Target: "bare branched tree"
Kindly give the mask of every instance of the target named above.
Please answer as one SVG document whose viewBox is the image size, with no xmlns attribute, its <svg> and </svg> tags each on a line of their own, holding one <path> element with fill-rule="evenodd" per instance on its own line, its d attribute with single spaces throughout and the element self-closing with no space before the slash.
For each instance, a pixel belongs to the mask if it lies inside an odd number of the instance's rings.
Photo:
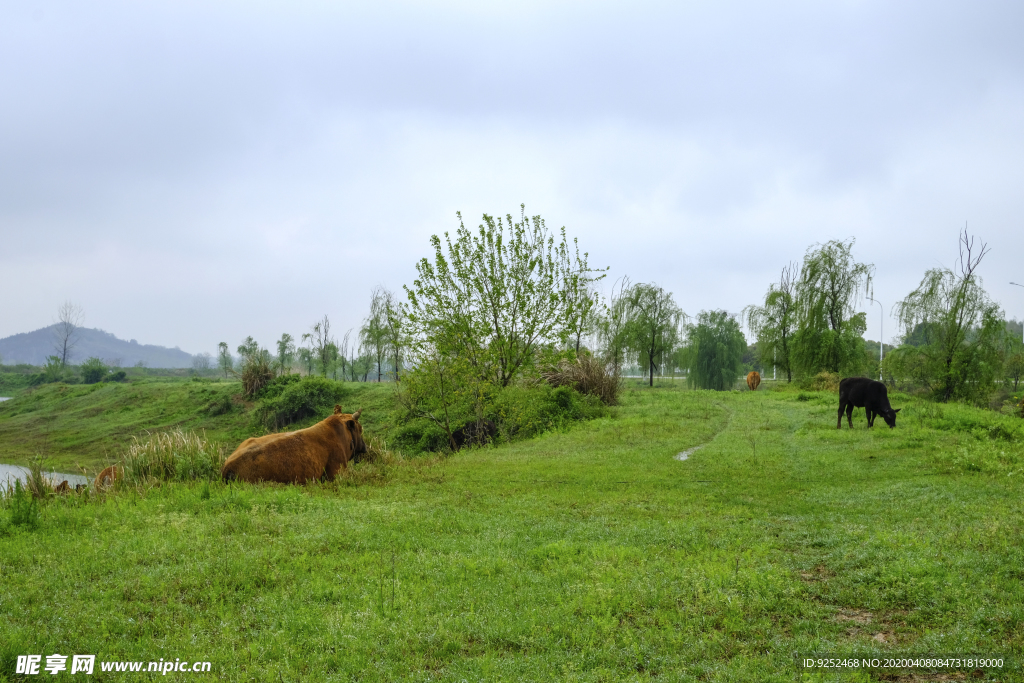
<svg viewBox="0 0 1024 683">
<path fill-rule="evenodd" d="M 212 366 L 212 357 L 210 353 L 203 352 L 192 356 L 192 366 L 194 371 L 200 374 L 204 374 L 210 370 Z"/>
<path fill-rule="evenodd" d="M 998 339 L 1005 334 L 999 307 L 987 296 L 976 270 L 989 250 L 985 243 L 977 243 L 964 229 L 959 238 L 959 257 L 954 268 L 935 268 L 927 271 L 919 287 L 893 307 L 908 337 L 917 332 L 923 341 L 914 351 L 922 357 L 919 365 L 925 378 L 936 383 L 936 397 L 942 401 L 982 395 L 991 388 L 994 377 L 991 369 L 998 365 L 994 357 Z"/>
<path fill-rule="evenodd" d="M 311 342 L 311 355 L 320 365 L 322 375 L 326 378 L 337 351 L 337 345 L 330 333 L 330 324 L 328 316 L 325 314 L 324 318 L 313 325 L 310 332 L 303 334 L 302 340 Z"/>
<path fill-rule="evenodd" d="M 351 338 L 352 329 L 350 328 L 343 336 L 341 342 L 338 347 L 339 361 L 341 365 L 341 370 L 342 380 L 346 379 L 346 372 L 351 370 L 350 366 Z"/>
<path fill-rule="evenodd" d="M 54 348 L 59 359 L 62 367 L 66 367 L 67 363 L 71 356 L 72 352 L 80 337 L 79 328 L 84 316 L 81 308 L 70 301 L 65 301 L 58 310 L 57 320 L 54 329 Z"/>
</svg>

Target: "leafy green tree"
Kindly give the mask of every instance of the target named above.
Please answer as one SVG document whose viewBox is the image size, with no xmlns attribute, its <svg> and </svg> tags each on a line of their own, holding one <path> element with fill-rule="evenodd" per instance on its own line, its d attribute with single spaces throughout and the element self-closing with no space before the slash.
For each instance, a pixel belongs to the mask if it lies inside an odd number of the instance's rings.
<svg viewBox="0 0 1024 683">
<path fill-rule="evenodd" d="M 1024 350 L 1020 349 L 1015 349 L 1007 356 L 1005 364 L 1005 376 L 1007 381 L 1013 383 L 1013 390 L 1017 391 L 1020 380 L 1024 377 Z M 1021 341 L 1015 339 L 1019 345 Z"/>
<path fill-rule="evenodd" d="M 65 366 L 59 356 L 52 355 L 47 357 L 47 361 L 43 368 L 43 381 L 49 383 L 61 381 L 64 377 Z"/>
<path fill-rule="evenodd" d="M 770 285 L 762 306 L 747 306 L 743 312 L 751 332 L 757 339 L 756 345 L 761 366 L 766 368 L 773 367 L 780 369 L 785 373 L 787 382 L 791 382 L 793 369 L 791 360 L 793 339 L 797 326 L 796 291 L 797 266 L 794 262 L 783 268 L 779 282 Z"/>
<path fill-rule="evenodd" d="M 406 337 L 407 331 L 404 316 L 400 305 L 394 293 L 387 289 L 383 289 L 384 300 L 383 305 L 385 311 L 386 339 L 385 346 L 388 358 L 393 365 L 394 377 L 395 381 L 399 381 L 399 370 L 406 352 L 407 342 Z"/>
<path fill-rule="evenodd" d="M 295 354 L 295 346 L 293 337 L 287 333 L 283 333 L 281 337 L 276 343 L 277 349 L 277 361 L 279 374 L 284 374 L 291 364 Z"/>
<path fill-rule="evenodd" d="M 907 355 L 917 355 L 918 379 L 933 390 L 937 399 L 944 402 L 956 399 L 970 400 L 983 398 L 990 392 L 1001 369 L 999 353 L 1005 334 L 1005 326 L 998 305 L 991 301 L 983 288 L 977 269 L 989 249 L 983 242 L 976 248 L 974 237 L 969 237 L 966 231 L 960 234 L 958 259 L 954 268 L 935 268 L 928 270 L 917 288 L 894 306 L 899 321 L 909 335 L 916 330 L 922 337 L 920 346 L 907 346 Z"/>
<path fill-rule="evenodd" d="M 297 349 L 296 354 L 300 364 L 305 370 L 307 375 L 312 375 L 315 362 L 315 357 L 311 348 L 307 347 L 301 347 Z"/>
<path fill-rule="evenodd" d="M 869 290 L 874 266 L 856 262 L 851 254 L 854 239 L 845 242 L 836 240 L 809 248 L 805 256 L 796 288 L 796 331 L 792 340 L 791 360 L 796 371 L 810 376 L 824 370 L 835 373 L 852 374 L 860 371 L 865 359 L 863 333 L 866 329 L 866 314 L 854 312 L 861 295 Z"/>
<path fill-rule="evenodd" d="M 225 378 L 227 378 L 229 373 L 233 368 L 234 364 L 234 360 L 226 342 L 220 342 L 218 346 L 218 366 L 224 373 Z"/>
<path fill-rule="evenodd" d="M 259 344 L 254 340 L 252 336 L 248 336 L 236 349 L 238 354 L 242 357 L 251 356 L 257 354 L 259 351 Z"/>
<path fill-rule="evenodd" d="M 639 365 L 647 371 L 651 387 L 655 372 L 665 363 L 675 349 L 679 339 L 679 327 L 684 317 L 682 310 L 676 305 L 671 294 L 660 287 L 652 284 L 636 283 L 624 295 L 627 314 L 626 335 L 628 346 L 636 355 Z"/>
<path fill-rule="evenodd" d="M 418 276 L 411 287 L 407 286 L 408 304 L 402 307 L 413 345 L 428 345 L 433 353 L 464 359 L 480 378 L 505 388 L 526 368 L 534 366 L 538 354 L 546 345 L 567 343 L 573 321 L 579 314 L 578 289 L 597 279 L 587 264 L 587 253 L 572 252 L 563 227 L 558 241 L 548 232 L 541 216 L 526 217 L 524 205 L 518 223 L 509 214 L 505 220 L 486 215 L 475 233 L 466 228 L 459 213 L 460 226 L 453 239 L 446 232 L 444 244 L 436 235 L 430 239 L 435 252 L 433 261 L 424 257 L 417 265 Z M 422 357 L 422 350 L 413 352 Z"/>
<path fill-rule="evenodd" d="M 746 348 L 746 341 L 736 319 L 724 310 L 702 311 L 697 315 L 696 323 L 688 327 L 688 357 L 689 363 L 688 382 L 697 388 L 721 391 L 731 389 L 741 371 L 743 354 Z"/>
<path fill-rule="evenodd" d="M 453 421 L 458 417 L 456 408 L 473 401 L 479 396 L 478 378 L 466 359 L 441 353 L 435 348 L 428 345 L 421 344 L 416 346 L 417 355 L 411 369 L 403 375 L 396 398 L 411 416 L 427 418 L 444 430 L 451 450 L 457 449 L 452 433 Z"/>
</svg>

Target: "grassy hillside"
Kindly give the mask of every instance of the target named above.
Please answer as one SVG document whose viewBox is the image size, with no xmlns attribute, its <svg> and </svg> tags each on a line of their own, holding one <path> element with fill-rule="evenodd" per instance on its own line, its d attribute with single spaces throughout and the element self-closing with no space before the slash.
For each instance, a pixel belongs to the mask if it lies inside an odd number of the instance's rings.
<svg viewBox="0 0 1024 683">
<path fill-rule="evenodd" d="M 11 676 L 16 654 L 62 652 L 96 653 L 99 660 L 210 659 L 215 677 L 226 680 L 793 681 L 793 653 L 1000 653 L 1019 656 L 1024 648 L 1024 601 L 1019 421 L 969 408 L 925 404 L 896 395 L 894 405 L 903 407 L 897 429 L 867 428 L 860 410 L 853 430 L 835 430 L 835 398 L 829 394 L 789 391 L 710 393 L 660 387 L 630 390 L 611 416 L 518 444 L 406 461 L 392 469 L 383 484 L 359 485 L 357 476 L 324 486 L 172 485 L 102 498 L 57 500 L 43 507 L 42 524 L 35 532 L 8 526 L 0 541 L 0 624 L 0 680 Z M 1024 681 L 1014 668 L 980 680 Z M 839 680 L 880 680 L 859 672 Z M 682 462 L 675 455 L 699 446 Z"/>
<path fill-rule="evenodd" d="M 106 466 L 132 437 L 176 427 L 205 431 L 208 437 L 232 448 L 245 438 L 263 433 L 262 427 L 253 424 L 246 404 L 241 401 L 241 383 L 161 377 L 157 378 L 135 378 L 129 383 L 105 383 L 90 385 L 46 385 L 16 393 L 14 399 L 0 403 L 0 462 L 22 465 L 41 454 L 49 466 L 59 471 L 76 472 L 79 464 L 92 474 Z M 389 385 L 350 383 L 346 387 L 345 409 L 366 408 L 363 424 L 371 428 L 378 424 L 388 407 Z M 308 420 L 294 426 L 302 427 L 315 420 Z"/>
</svg>

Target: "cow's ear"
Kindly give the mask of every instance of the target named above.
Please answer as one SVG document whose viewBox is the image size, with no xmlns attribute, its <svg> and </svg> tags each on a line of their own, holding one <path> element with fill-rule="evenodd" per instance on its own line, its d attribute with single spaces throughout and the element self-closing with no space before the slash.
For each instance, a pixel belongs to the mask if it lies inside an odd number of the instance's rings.
<svg viewBox="0 0 1024 683">
<path fill-rule="evenodd" d="M 342 413 L 342 409 L 340 405 L 336 404 L 334 408 L 334 413 L 335 415 L 340 414 Z"/>
<path fill-rule="evenodd" d="M 900 412 L 901 409 L 896 409 L 892 412 L 894 412 L 894 414 Z"/>
</svg>

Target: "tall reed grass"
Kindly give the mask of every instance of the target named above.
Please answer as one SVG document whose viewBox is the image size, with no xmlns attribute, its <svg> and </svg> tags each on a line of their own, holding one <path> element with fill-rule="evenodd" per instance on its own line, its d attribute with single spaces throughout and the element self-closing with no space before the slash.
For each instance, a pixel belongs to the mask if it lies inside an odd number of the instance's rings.
<svg viewBox="0 0 1024 683">
<path fill-rule="evenodd" d="M 215 480 L 219 478 L 226 455 L 223 446 L 208 441 L 205 436 L 189 430 L 175 429 L 170 431 L 151 434 L 142 439 L 135 437 L 122 456 L 123 480 L 128 485 L 141 485 L 156 481 Z"/>
</svg>

